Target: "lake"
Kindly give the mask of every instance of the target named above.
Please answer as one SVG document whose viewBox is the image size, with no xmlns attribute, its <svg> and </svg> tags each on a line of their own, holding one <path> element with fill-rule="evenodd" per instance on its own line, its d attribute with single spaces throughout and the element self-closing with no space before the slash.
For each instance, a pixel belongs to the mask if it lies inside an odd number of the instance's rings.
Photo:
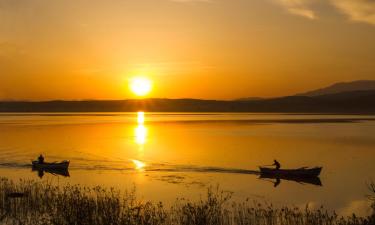
<svg viewBox="0 0 375 225">
<path fill-rule="evenodd" d="M 233 200 L 249 198 L 262 202 L 271 202 L 278 205 L 291 205 L 303 207 L 307 204 L 312 208 L 324 207 L 344 215 L 354 212 L 365 216 L 369 211 L 369 202 L 365 199 L 368 192 L 366 184 L 375 178 L 375 116 L 345 115 L 260 114 L 212 113 L 79 113 L 46 113 L 42 114 L 0 114 L 0 176 L 15 179 L 32 179 L 60 184 L 78 184 L 90 186 L 103 186 L 130 190 L 135 187 L 141 199 L 171 203 L 177 198 L 198 199 L 206 193 L 208 187 L 218 185 L 221 190 L 234 192 Z M 321 186 L 317 182 L 284 180 L 275 187 L 275 179 L 261 178 L 257 172 L 259 165 L 272 164 L 274 159 L 280 161 L 283 168 L 297 168 L 305 166 L 322 166 L 323 170 L 320 176 Z M 49 173 L 39 174 L 31 169 L 30 161 L 42 153 L 46 157 L 46 161 L 70 160 L 69 177 Z"/>
</svg>

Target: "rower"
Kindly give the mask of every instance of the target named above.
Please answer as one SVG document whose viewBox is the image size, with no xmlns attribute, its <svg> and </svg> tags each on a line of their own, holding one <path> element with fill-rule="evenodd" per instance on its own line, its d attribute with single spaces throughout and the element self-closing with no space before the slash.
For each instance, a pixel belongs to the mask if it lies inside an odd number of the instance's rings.
<svg viewBox="0 0 375 225">
<path fill-rule="evenodd" d="M 276 170 L 279 170 L 281 166 L 281 164 L 276 160 L 274 160 L 274 164 L 271 165 L 274 165 L 276 168 Z"/>
<path fill-rule="evenodd" d="M 38 158 L 38 162 L 39 164 L 43 164 L 44 162 L 44 158 L 42 154 L 40 154 L 40 156 Z"/>
</svg>

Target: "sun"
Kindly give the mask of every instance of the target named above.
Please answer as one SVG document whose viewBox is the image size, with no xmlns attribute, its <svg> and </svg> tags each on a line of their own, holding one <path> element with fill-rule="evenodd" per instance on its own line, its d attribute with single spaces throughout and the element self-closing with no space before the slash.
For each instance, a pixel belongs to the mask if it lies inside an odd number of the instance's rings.
<svg viewBox="0 0 375 225">
<path fill-rule="evenodd" d="M 143 77 L 134 77 L 130 82 L 130 88 L 133 93 L 138 96 L 144 96 L 150 93 L 150 92 L 152 88 L 152 83 L 150 79 Z"/>
</svg>

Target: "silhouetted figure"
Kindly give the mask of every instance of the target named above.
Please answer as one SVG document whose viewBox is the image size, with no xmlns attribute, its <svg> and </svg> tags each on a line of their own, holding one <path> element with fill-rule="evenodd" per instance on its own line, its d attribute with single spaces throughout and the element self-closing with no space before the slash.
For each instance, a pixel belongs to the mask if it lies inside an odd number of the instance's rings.
<svg viewBox="0 0 375 225">
<path fill-rule="evenodd" d="M 44 158 L 42 154 L 40 154 L 40 156 L 38 158 L 38 162 L 39 164 L 43 164 L 44 162 Z"/>
<path fill-rule="evenodd" d="M 276 160 L 274 160 L 274 164 L 271 165 L 274 165 L 276 168 L 276 170 L 279 170 L 281 166 L 281 164 Z"/>
<path fill-rule="evenodd" d="M 276 178 L 276 182 L 275 180 L 274 184 L 275 189 L 281 182 L 280 178 Z"/>
</svg>

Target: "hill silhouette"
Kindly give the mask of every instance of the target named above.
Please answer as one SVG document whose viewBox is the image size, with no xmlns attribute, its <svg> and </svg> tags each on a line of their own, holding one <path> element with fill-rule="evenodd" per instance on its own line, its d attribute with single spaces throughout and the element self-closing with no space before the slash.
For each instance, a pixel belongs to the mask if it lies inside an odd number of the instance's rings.
<svg viewBox="0 0 375 225">
<path fill-rule="evenodd" d="M 307 92 L 296 95 L 303 96 L 308 96 L 312 97 L 315 96 L 331 94 L 335 94 L 343 92 L 362 91 L 375 90 L 375 80 L 356 80 L 358 81 L 336 83 L 327 87 Z"/>
<path fill-rule="evenodd" d="M 155 99 L 133 100 L 112 100 L 108 101 L 104 100 L 80 101 L 56 101 L 34 102 L 21 101 L 17 102 L 12 101 L 4 102 L 0 102 L 0 112 L 131 112 L 138 111 L 163 112 L 270 112 L 293 113 L 344 113 L 367 114 L 375 114 L 375 106 L 374 102 L 375 96 L 375 90 L 369 91 L 355 91 L 309 97 L 310 96 L 291 96 L 269 99 L 235 101 L 204 100 L 196 99 Z"/>
</svg>

